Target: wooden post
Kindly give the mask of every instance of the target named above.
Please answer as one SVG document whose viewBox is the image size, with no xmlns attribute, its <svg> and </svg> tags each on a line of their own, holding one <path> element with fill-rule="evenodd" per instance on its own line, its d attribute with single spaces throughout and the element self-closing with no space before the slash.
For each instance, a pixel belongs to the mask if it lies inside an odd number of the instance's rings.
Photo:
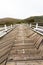
<svg viewBox="0 0 43 65">
<path fill-rule="evenodd" d="M 30 22 L 30 27 L 32 27 L 32 24 Z"/>
<path fill-rule="evenodd" d="M 36 23 L 36 28 L 38 28 L 38 23 Z"/>
<path fill-rule="evenodd" d="M 5 31 L 7 31 L 7 27 L 6 24 L 4 25 Z"/>
<path fill-rule="evenodd" d="M 12 25 L 11 23 L 11 27 L 12 29 Z"/>
</svg>

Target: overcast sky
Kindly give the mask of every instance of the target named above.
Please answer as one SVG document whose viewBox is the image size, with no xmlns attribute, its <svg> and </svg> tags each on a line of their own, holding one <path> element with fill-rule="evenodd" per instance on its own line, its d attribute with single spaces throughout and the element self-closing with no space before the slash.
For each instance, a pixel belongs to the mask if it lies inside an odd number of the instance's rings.
<svg viewBox="0 0 43 65">
<path fill-rule="evenodd" d="M 32 16 L 36 16 L 43 15 L 43 0 L 0 0 L 0 18 L 7 17 L 17 18 L 22 19 Z"/>
</svg>

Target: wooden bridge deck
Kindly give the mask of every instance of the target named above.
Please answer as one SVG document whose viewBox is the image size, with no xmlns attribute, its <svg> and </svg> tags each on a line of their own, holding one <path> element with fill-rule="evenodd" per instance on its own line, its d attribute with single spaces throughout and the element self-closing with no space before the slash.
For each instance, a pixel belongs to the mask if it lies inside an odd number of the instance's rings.
<svg viewBox="0 0 43 65">
<path fill-rule="evenodd" d="M 36 65 L 43 65 L 43 36 L 42 36 L 35 32 L 30 28 L 29 27 L 27 24 L 20 24 L 16 25 L 16 28 L 11 31 L 11 32 L 4 36 L 5 37 L 0 38 L 0 65 L 33 65 L 31 64 Z"/>
</svg>

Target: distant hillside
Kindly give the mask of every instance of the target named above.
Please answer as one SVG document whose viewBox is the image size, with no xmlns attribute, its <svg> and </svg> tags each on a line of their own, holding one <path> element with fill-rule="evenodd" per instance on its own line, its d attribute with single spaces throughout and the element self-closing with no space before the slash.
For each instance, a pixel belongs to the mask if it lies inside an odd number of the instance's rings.
<svg viewBox="0 0 43 65">
<path fill-rule="evenodd" d="M 23 20 L 28 23 L 33 23 L 34 25 L 37 21 L 39 24 L 39 25 L 43 25 L 43 16 L 32 16 L 34 17 L 30 17 Z"/>
<path fill-rule="evenodd" d="M 32 16 L 34 17 L 30 17 L 22 20 L 20 19 L 8 18 L 6 18 L 0 19 L 0 26 L 2 23 L 2 25 L 6 24 L 7 25 L 19 23 L 31 23 L 35 24 L 37 22 L 41 25 L 43 25 L 43 16 Z"/>
<path fill-rule="evenodd" d="M 8 18 L 2 18 L 4 19 L 0 19 L 0 25 L 3 24 L 1 25 L 7 24 L 8 25 L 17 23 L 21 20 L 20 19 Z"/>
</svg>

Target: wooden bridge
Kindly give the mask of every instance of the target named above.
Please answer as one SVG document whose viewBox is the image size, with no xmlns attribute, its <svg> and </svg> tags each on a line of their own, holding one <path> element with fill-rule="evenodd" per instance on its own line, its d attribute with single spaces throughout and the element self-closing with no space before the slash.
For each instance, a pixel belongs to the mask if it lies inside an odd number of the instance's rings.
<svg viewBox="0 0 43 65">
<path fill-rule="evenodd" d="M 39 34 L 32 30 L 33 29 L 29 27 L 28 24 L 16 24 L 16 28 L 14 29 L 3 37 L 1 38 L 0 39 L 0 65 L 43 65 L 43 36 Z"/>
</svg>

